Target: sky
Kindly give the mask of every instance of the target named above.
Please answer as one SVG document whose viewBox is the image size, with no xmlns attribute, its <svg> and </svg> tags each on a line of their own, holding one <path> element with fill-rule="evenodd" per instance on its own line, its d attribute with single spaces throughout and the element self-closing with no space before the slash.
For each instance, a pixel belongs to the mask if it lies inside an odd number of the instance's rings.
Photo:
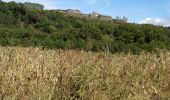
<svg viewBox="0 0 170 100">
<path fill-rule="evenodd" d="M 147 23 L 157 25 L 170 26 L 170 0 L 13 0 L 11 1 L 22 2 L 30 2 L 43 4 L 45 7 L 45 9 L 78 9 L 83 13 L 90 13 L 94 11 L 101 14 L 106 15 L 112 16 L 114 19 L 116 16 L 123 17 L 123 16 L 127 17 L 129 22 L 142 23 Z M 12 0 L 2 0 L 8 2 Z"/>
</svg>

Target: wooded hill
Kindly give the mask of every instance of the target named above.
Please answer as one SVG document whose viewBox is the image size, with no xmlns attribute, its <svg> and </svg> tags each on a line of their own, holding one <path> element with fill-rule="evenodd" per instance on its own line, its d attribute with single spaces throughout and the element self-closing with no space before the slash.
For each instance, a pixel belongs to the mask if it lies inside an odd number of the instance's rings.
<svg viewBox="0 0 170 100">
<path fill-rule="evenodd" d="M 106 21 L 98 19 L 92 19 L 71 15 L 73 14 L 68 14 L 54 10 L 43 10 L 44 6 L 40 4 L 28 3 L 4 2 L 0 0 L 0 45 L 5 46 L 27 46 L 40 47 L 52 49 L 56 48 L 67 49 L 76 49 L 98 51 L 108 51 L 113 53 L 116 52 L 128 52 L 130 51 L 134 53 L 138 53 L 141 51 L 152 51 L 156 49 L 170 49 L 170 28 L 163 27 L 161 26 L 134 24 L 114 19 L 111 21 Z"/>
</svg>

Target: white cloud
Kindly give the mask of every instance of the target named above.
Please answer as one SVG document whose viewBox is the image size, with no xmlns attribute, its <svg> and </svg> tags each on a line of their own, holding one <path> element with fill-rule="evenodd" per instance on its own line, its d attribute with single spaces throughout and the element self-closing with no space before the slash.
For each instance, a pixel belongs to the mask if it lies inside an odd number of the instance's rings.
<svg viewBox="0 0 170 100">
<path fill-rule="evenodd" d="M 170 26 L 170 18 L 163 19 L 159 18 L 147 18 L 139 22 L 141 24 L 150 24 L 157 25 L 166 26 L 164 27 L 169 26 Z"/>
</svg>

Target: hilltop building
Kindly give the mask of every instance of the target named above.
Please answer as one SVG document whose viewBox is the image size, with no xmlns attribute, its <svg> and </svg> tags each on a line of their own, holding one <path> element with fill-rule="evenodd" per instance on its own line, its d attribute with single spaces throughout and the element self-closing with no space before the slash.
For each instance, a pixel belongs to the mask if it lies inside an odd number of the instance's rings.
<svg viewBox="0 0 170 100">
<path fill-rule="evenodd" d="M 81 14 L 80 10 L 75 9 L 77 10 L 67 9 L 66 12 L 71 13 Z"/>
<path fill-rule="evenodd" d="M 95 12 L 92 13 L 88 15 L 90 16 L 88 17 L 93 18 L 97 18 L 101 20 L 110 21 L 112 20 L 112 17 L 110 16 L 105 16 Z"/>
<path fill-rule="evenodd" d="M 77 10 L 67 9 L 65 10 L 57 9 L 57 11 L 69 13 L 74 14 L 79 14 L 84 17 L 86 17 L 92 19 L 98 19 L 107 21 L 111 21 L 114 19 L 110 16 L 107 16 L 97 13 L 93 11 L 92 13 L 86 14 L 81 13 L 80 10 L 75 9 Z"/>
<path fill-rule="evenodd" d="M 80 10 L 76 10 L 78 9 L 74 10 L 70 9 L 63 10 L 61 9 L 57 9 L 57 11 L 70 13 L 81 14 Z"/>
<path fill-rule="evenodd" d="M 91 18 L 95 18 L 99 17 L 100 14 L 99 14 L 95 12 L 94 12 L 90 14 L 89 14 Z"/>
</svg>

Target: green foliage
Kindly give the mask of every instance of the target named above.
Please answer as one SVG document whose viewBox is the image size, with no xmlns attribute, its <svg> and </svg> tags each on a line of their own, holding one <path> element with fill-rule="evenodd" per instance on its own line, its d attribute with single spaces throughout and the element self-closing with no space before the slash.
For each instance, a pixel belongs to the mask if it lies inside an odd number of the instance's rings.
<svg viewBox="0 0 170 100">
<path fill-rule="evenodd" d="M 29 3 L 19 3 L 11 2 L 7 3 L 2 1 L 0 3 L 0 45 L 4 46 L 9 45 L 16 46 L 14 45 L 27 46 L 41 46 L 44 48 L 49 48 L 54 49 L 52 48 L 73 49 L 80 49 L 98 51 L 108 51 L 113 53 L 116 52 L 128 52 L 130 51 L 134 53 L 138 53 L 143 50 L 150 51 L 158 48 L 163 49 L 170 49 L 170 28 L 163 27 L 150 25 L 144 25 L 132 24 L 124 22 L 116 21 L 116 19 L 112 21 L 92 20 L 81 17 L 71 15 L 61 12 L 53 10 L 43 10 L 43 5 L 39 4 Z"/>
</svg>

